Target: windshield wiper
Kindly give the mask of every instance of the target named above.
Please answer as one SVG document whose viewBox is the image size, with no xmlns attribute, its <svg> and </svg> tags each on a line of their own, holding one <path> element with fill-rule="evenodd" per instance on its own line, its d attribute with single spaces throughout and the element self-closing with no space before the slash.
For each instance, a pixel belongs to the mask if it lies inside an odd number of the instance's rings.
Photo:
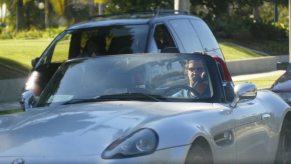
<svg viewBox="0 0 291 164">
<path fill-rule="evenodd" d="M 157 102 L 164 101 L 167 99 L 159 95 L 152 95 L 141 93 L 122 93 L 120 94 L 103 95 L 95 98 L 81 99 L 73 99 L 68 101 L 62 104 L 64 105 L 82 103 L 92 102 L 109 101 L 126 101 L 131 100 L 148 101 L 153 101 Z"/>
<path fill-rule="evenodd" d="M 93 102 L 108 101 L 116 101 L 118 100 L 108 99 L 101 99 L 98 97 L 96 98 L 91 98 L 85 99 L 87 98 L 83 99 L 72 99 L 63 103 L 62 105 L 75 104 L 82 103 Z"/>
<path fill-rule="evenodd" d="M 149 101 L 153 101 L 158 102 L 167 100 L 166 99 L 165 97 L 158 95 L 154 95 L 142 93 L 123 93 L 119 94 L 105 95 L 103 95 L 98 98 L 106 99 L 110 99 L 110 98 L 122 100 L 134 100 Z"/>
</svg>

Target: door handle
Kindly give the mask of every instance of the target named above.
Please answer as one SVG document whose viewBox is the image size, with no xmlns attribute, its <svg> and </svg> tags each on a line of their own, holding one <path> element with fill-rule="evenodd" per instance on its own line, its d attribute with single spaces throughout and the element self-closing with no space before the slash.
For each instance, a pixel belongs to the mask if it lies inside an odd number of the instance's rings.
<svg viewBox="0 0 291 164">
<path fill-rule="evenodd" d="M 263 120 L 269 120 L 271 117 L 271 115 L 266 113 L 264 115 L 263 113 L 261 117 L 262 119 Z"/>
<path fill-rule="evenodd" d="M 226 145 L 233 143 L 234 137 L 233 133 L 231 132 L 233 131 L 226 131 L 224 132 L 214 136 L 214 141 L 215 141 L 217 145 L 221 146 Z"/>
</svg>

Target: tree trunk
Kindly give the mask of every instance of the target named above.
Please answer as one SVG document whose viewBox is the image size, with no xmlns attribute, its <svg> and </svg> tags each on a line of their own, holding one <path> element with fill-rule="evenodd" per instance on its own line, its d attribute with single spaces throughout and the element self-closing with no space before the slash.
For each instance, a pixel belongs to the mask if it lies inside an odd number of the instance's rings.
<svg viewBox="0 0 291 164">
<path fill-rule="evenodd" d="M 24 8 L 23 1 L 21 0 L 17 0 L 16 9 L 16 30 L 17 32 L 25 29 L 26 27 L 25 23 Z"/>
<path fill-rule="evenodd" d="M 98 15 L 104 15 L 104 7 L 103 3 L 98 3 Z"/>
<path fill-rule="evenodd" d="M 259 20 L 260 19 L 260 15 L 259 11 L 258 6 L 254 7 L 253 10 L 254 20 Z"/>
<path fill-rule="evenodd" d="M 174 9 L 177 10 L 181 10 L 186 11 L 190 13 L 190 0 L 175 0 L 174 3 Z"/>
<path fill-rule="evenodd" d="M 94 0 L 88 0 L 89 16 L 90 17 L 91 17 L 95 15 L 95 4 Z"/>
<path fill-rule="evenodd" d="M 47 0 L 45 0 L 45 10 L 44 8 L 45 12 L 45 27 L 46 29 L 50 27 L 49 16 L 49 8 L 50 10 L 49 5 L 49 1 Z"/>
</svg>

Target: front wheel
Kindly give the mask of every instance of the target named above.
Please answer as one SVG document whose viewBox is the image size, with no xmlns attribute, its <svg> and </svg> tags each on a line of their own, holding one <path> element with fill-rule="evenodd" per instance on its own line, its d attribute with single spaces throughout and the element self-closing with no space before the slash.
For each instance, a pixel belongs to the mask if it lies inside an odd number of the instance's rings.
<svg viewBox="0 0 291 164">
<path fill-rule="evenodd" d="M 193 145 L 190 150 L 185 163 L 188 164 L 212 164 L 213 162 L 212 163 L 212 158 L 209 152 L 210 151 L 206 151 L 208 150 L 199 145 Z"/>
<path fill-rule="evenodd" d="M 290 121 L 286 119 L 283 123 L 280 135 L 280 138 L 277 152 L 276 159 L 275 163 L 286 164 L 291 164 L 291 123 Z"/>
</svg>

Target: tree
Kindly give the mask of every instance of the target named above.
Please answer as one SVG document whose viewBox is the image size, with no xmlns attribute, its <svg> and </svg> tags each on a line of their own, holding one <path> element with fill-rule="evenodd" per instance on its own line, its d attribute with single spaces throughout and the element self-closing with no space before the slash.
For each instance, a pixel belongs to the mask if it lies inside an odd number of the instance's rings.
<svg viewBox="0 0 291 164">
<path fill-rule="evenodd" d="M 16 31 L 18 31 L 22 30 L 26 28 L 25 22 L 24 11 L 24 5 L 22 0 L 17 0 L 16 3 Z"/>
<path fill-rule="evenodd" d="M 191 10 L 194 14 L 203 16 L 203 17 L 212 19 L 214 17 L 225 15 L 238 15 L 243 17 L 248 16 L 252 13 L 254 9 L 263 4 L 263 0 L 213 0 L 191 0 L 192 8 Z"/>
<path fill-rule="evenodd" d="M 125 12 L 144 11 L 154 10 L 161 9 L 173 9 L 174 5 L 174 1 L 172 0 L 171 1 L 167 0 L 146 0 L 148 1 L 142 0 L 106 0 L 106 13 L 112 13 Z"/>
<path fill-rule="evenodd" d="M 50 26 L 49 16 L 50 10 L 49 1 L 47 0 L 45 0 L 44 6 L 45 14 L 45 28 L 49 28 Z"/>
</svg>

